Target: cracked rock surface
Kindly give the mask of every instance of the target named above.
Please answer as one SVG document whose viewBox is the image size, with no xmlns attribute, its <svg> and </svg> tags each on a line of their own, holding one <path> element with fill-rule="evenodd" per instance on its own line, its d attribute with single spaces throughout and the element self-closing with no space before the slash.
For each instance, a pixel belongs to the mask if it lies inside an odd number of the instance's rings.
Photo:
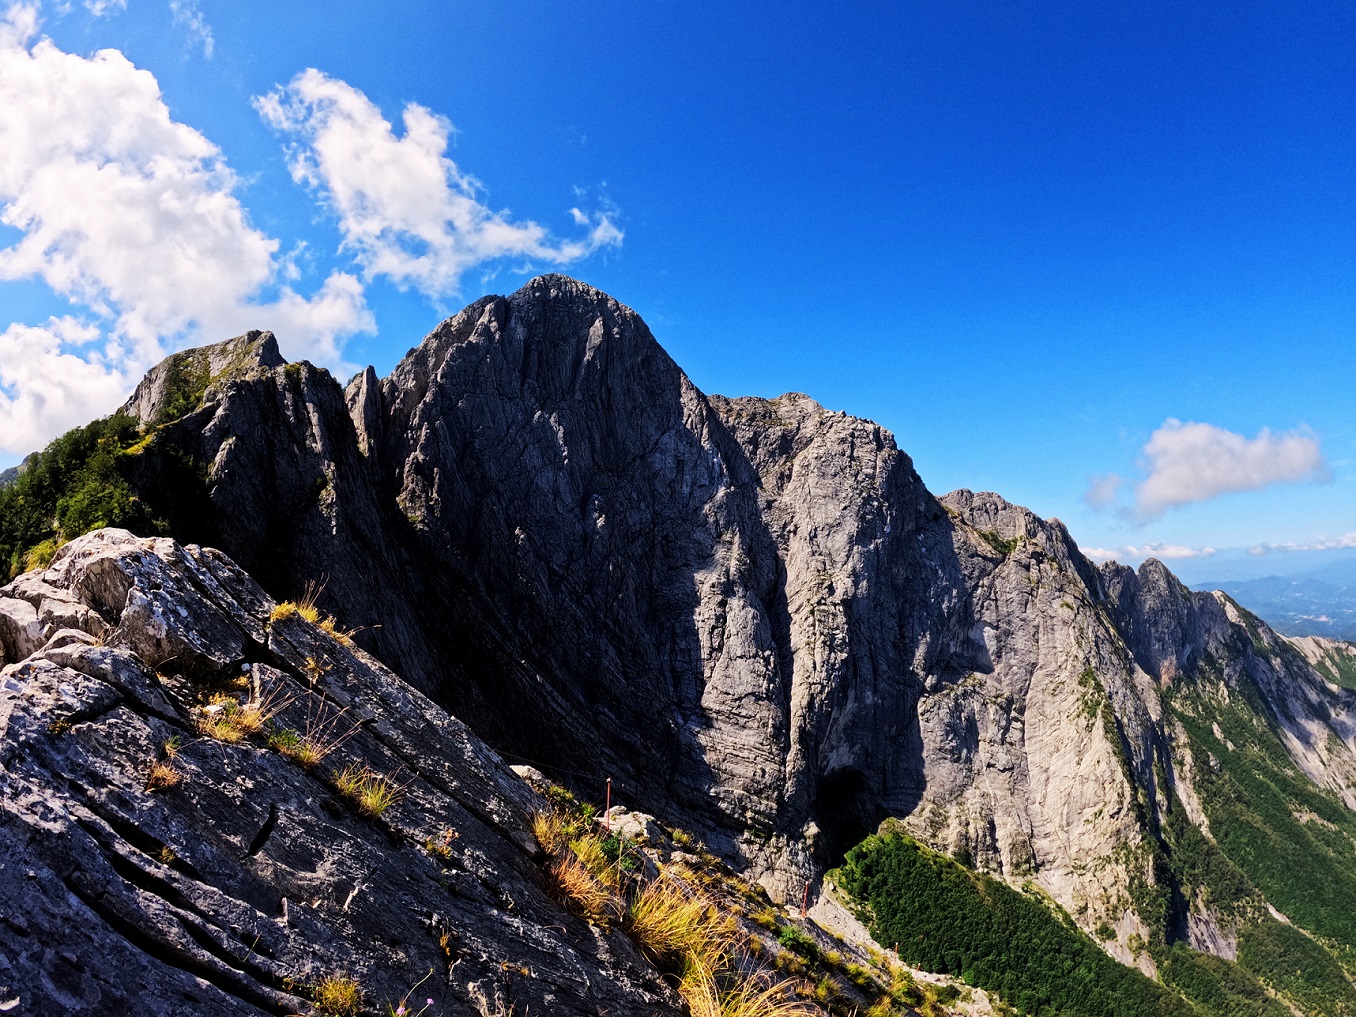
<svg viewBox="0 0 1356 1017">
<path fill-rule="evenodd" d="M 560 910 L 544 893 L 529 818 L 542 803 L 535 792 L 464 726 L 365 653 L 296 614 L 271 620 L 276 605 L 254 581 L 218 551 L 104 529 L 67 544 L 46 573 L 26 575 L 0 592 L 6 658 L 23 657 L 0 672 L 0 1004 L 23 1014 L 289 1014 L 309 1012 L 309 990 L 327 976 L 349 976 L 361 986 L 369 1011 L 398 1003 L 427 972 L 417 991 L 448 1014 L 475 1014 L 499 1006 L 537 1014 L 677 1013 L 676 998 L 623 935 L 601 932 Z M 371 817 L 337 787 L 334 774 L 350 765 L 387 777 L 398 790 L 390 807 Z M 238 703 L 260 703 L 268 724 L 232 743 L 201 734 L 202 722 L 240 709 Z M 325 758 L 307 768 L 268 747 L 267 734 L 287 728 L 327 748 Z"/>
</svg>

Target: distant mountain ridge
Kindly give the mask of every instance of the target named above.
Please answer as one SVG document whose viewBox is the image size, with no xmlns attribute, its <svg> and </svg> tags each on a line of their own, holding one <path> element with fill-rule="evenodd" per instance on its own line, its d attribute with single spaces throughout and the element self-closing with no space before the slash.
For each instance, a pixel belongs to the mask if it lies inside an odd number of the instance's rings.
<svg viewBox="0 0 1356 1017">
<path fill-rule="evenodd" d="M 1267 621 L 1280 632 L 1294 636 L 1313 636 L 1356 641 L 1356 561 L 1342 561 L 1292 574 L 1252 579 L 1193 584 L 1193 590 L 1218 589 L 1224 591 Z"/>
</svg>

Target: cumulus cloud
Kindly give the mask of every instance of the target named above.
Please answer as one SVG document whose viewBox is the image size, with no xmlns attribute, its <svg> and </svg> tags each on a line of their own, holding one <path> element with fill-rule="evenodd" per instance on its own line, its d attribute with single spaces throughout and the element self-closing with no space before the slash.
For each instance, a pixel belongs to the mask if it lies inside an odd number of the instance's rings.
<svg viewBox="0 0 1356 1017">
<path fill-rule="evenodd" d="M 556 239 L 544 226 L 529 220 L 514 220 L 507 211 L 495 211 L 482 202 L 483 186 L 446 155 L 453 127 L 448 120 L 417 104 L 407 103 L 402 113 L 403 132 L 399 134 L 365 94 L 348 84 L 311 68 L 255 102 L 266 123 L 295 139 L 288 152 L 293 179 L 312 188 L 336 214 L 346 249 L 353 253 L 368 279 L 383 275 L 402 287 L 411 286 L 433 299 L 456 293 L 462 275 L 472 268 L 497 259 L 522 258 L 558 265 L 574 262 L 599 249 L 621 245 L 623 234 L 608 211 L 587 213 L 578 208 L 568 210 L 574 224 L 587 232 L 573 240 Z"/>
<path fill-rule="evenodd" d="M 1329 479 L 1330 473 L 1321 452 L 1317 437 L 1305 429 L 1275 434 L 1264 428 L 1253 439 L 1209 424 L 1169 420 L 1152 434 L 1143 451 L 1150 471 L 1136 489 L 1136 508 L 1143 517 L 1154 517 L 1175 506 L 1211 499 L 1225 493 L 1258 490 L 1277 484 Z"/>
<path fill-rule="evenodd" d="M 0 432 L 0 447 L 19 453 L 33 448 L 32 434 L 52 435 L 59 422 L 90 417 L 111 411 L 128 382 L 171 349 L 221 339 L 253 327 L 273 327 L 288 356 L 305 356 L 340 369 L 342 339 L 373 327 L 359 280 L 337 271 L 309 298 L 283 283 L 277 241 L 254 228 L 235 194 L 238 181 L 215 146 L 195 129 L 171 119 L 155 78 L 114 49 L 83 57 L 64 52 L 38 34 L 37 6 L 20 3 L 0 15 L 0 221 L 22 235 L 0 251 L 0 280 L 38 279 L 85 313 L 86 326 L 97 322 L 102 336 L 91 338 L 71 325 L 10 326 L 4 351 L 21 348 L 44 363 L 0 376 L 0 419 L 11 423 Z M 66 380 L 56 396 L 36 390 L 61 374 Z"/>
<path fill-rule="evenodd" d="M 117 362 L 118 350 L 80 354 L 81 349 L 101 338 L 99 330 L 68 317 L 51 319 L 46 326 L 10 325 L 0 336 L 0 447 L 13 452 L 27 452 L 39 447 L 54 435 L 90 420 L 92 407 L 103 407 L 95 412 L 106 412 L 120 403 L 133 381 Z"/>
<path fill-rule="evenodd" d="M 1133 514 L 1141 520 L 1155 519 L 1171 508 L 1207 500 L 1232 492 L 1253 491 L 1280 484 L 1330 480 L 1330 470 L 1321 452 L 1318 437 L 1306 428 L 1274 434 L 1264 427 L 1254 439 L 1207 423 L 1185 422 L 1170 418 L 1153 433 L 1141 452 L 1145 475 L 1133 484 Z M 1114 506 L 1124 482 L 1114 474 L 1092 480 L 1083 500 L 1096 510 Z"/>
<path fill-rule="evenodd" d="M 1216 552 L 1215 548 L 1207 546 L 1199 548 L 1153 542 L 1140 545 L 1127 545 L 1123 547 L 1111 549 L 1094 547 L 1080 547 L 1080 551 L 1088 558 L 1099 563 L 1112 560 L 1139 561 L 1152 557 L 1162 560 L 1168 560 L 1207 557 L 1213 556 Z"/>
</svg>

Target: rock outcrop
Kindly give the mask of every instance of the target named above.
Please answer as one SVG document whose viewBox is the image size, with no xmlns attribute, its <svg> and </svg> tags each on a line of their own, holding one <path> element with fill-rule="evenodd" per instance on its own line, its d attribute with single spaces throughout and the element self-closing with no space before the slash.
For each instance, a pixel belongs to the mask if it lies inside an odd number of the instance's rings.
<svg viewBox="0 0 1356 1017">
<path fill-rule="evenodd" d="M 1223 768 L 1205 716 L 1241 704 L 1321 793 L 1356 805 L 1356 737 L 1341 656 L 1294 647 L 1223 596 L 1188 592 L 1161 563 L 1093 568 L 1063 527 L 987 493 L 932 496 L 887 431 L 794 394 L 771 400 L 707 396 L 696 389 L 632 310 L 573 279 L 545 275 L 508 297 L 484 297 L 438 327 L 383 380 L 369 368 L 343 388 L 323 369 L 282 363 L 268 334 L 252 334 L 156 369 L 127 407 L 156 430 L 128 467 L 136 487 L 180 540 L 220 547 L 275 597 L 299 597 L 308 585 L 360 645 L 482 736 L 505 758 L 597 793 L 608 776 L 634 805 L 698 830 L 714 848 L 785 897 L 888 816 L 963 861 L 1039 887 L 1121 959 L 1153 970 L 1143 944 L 1160 936 L 1228 955 L 1249 904 L 1228 912 L 1171 860 L 1182 817 L 1211 846 L 1211 807 L 1195 786 Z M 0 645 L 12 661 L 35 653 L 55 625 L 85 630 L 119 621 L 54 585 L 50 575 L 23 577 L 0 607 Z"/>
<path fill-rule="evenodd" d="M 6 656 L 25 655 L 0 673 L 0 1008 L 24 1014 L 284 1014 L 311 1012 L 309 1001 L 326 978 L 350 978 L 362 991 L 367 1012 L 398 1005 L 427 971 L 416 992 L 444 1013 L 678 1013 L 677 997 L 623 934 L 602 932 L 563 912 L 544 892 L 530 820 L 542 799 L 475 735 L 362 651 L 278 605 L 228 558 L 213 550 L 106 529 L 67 544 L 45 574 L 29 574 L 0 592 L 0 617 L 30 620 L 4 642 Z M 390 806 L 371 816 L 340 790 L 332 774 L 350 765 L 387 778 L 397 790 Z M 316 742 L 325 757 L 308 768 L 262 742 L 271 729 Z M 257 703 L 256 734 L 204 726 L 244 708 Z"/>
</svg>

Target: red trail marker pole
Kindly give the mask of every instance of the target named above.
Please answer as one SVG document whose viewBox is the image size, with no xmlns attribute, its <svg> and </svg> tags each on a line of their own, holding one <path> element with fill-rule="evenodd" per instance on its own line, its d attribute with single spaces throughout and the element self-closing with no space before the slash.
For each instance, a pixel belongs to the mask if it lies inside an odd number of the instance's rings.
<svg viewBox="0 0 1356 1017">
<path fill-rule="evenodd" d="M 606 782 L 605 827 L 607 832 L 610 834 L 610 796 L 612 780 L 609 776 Z"/>
<path fill-rule="evenodd" d="M 805 884 L 801 913 L 801 919 L 804 920 L 806 918 L 808 905 L 808 895 L 810 887 L 810 883 L 808 880 Z"/>
</svg>

